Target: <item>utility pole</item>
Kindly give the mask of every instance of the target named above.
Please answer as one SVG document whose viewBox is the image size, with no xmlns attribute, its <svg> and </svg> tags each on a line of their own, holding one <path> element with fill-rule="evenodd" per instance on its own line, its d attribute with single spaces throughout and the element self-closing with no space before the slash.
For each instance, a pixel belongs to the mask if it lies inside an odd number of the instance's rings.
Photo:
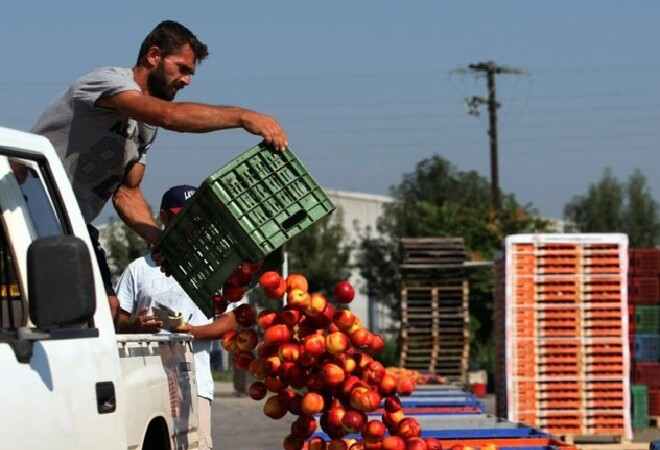
<svg viewBox="0 0 660 450">
<path fill-rule="evenodd" d="M 498 141 L 497 110 L 501 105 L 497 102 L 496 95 L 496 75 L 505 74 L 522 75 L 528 73 L 523 69 L 497 65 L 494 61 L 487 61 L 468 65 L 468 70 L 473 73 L 478 74 L 485 73 L 487 79 L 488 97 L 473 96 L 465 99 L 469 114 L 479 116 L 479 106 L 485 103 L 488 107 L 489 119 L 489 126 L 488 133 L 490 140 L 491 189 L 491 206 L 497 215 L 501 208 L 501 194 L 499 186 L 498 151 Z M 466 72 L 466 69 L 459 69 L 455 72 Z"/>
</svg>

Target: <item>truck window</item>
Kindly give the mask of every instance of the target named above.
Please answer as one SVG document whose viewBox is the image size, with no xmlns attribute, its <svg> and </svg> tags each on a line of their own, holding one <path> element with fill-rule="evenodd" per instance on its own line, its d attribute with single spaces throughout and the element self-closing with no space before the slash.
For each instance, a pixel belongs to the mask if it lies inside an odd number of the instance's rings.
<svg viewBox="0 0 660 450">
<path fill-rule="evenodd" d="M 25 200 L 31 220 L 33 226 L 39 238 L 62 234 L 63 232 L 62 225 L 58 216 L 51 198 L 49 195 L 40 166 L 34 161 L 15 158 L 10 158 L 9 162 Z"/>
<path fill-rule="evenodd" d="M 62 208 L 56 207 L 59 194 L 49 188 L 47 167 L 45 161 L 40 162 L 26 158 L 14 157 L 7 157 L 11 171 L 7 174 L 16 180 L 10 184 L 19 188 L 17 194 L 22 195 L 26 209 L 27 224 L 31 230 L 29 236 L 34 239 L 62 234 L 68 229 L 68 222 L 64 225 L 64 213 Z M 17 328 L 28 325 L 29 312 L 26 296 L 19 275 L 18 266 L 15 253 L 16 249 L 12 242 L 12 231 L 11 224 L 5 222 L 4 217 L 0 216 L 0 332 L 14 332 Z"/>
<path fill-rule="evenodd" d="M 4 227 L 0 225 L 0 329 L 3 331 L 12 331 L 17 329 L 18 327 L 26 325 L 27 319 L 27 310 L 21 294 L 19 285 L 16 274 L 16 269 L 13 256 L 7 242 Z"/>
</svg>

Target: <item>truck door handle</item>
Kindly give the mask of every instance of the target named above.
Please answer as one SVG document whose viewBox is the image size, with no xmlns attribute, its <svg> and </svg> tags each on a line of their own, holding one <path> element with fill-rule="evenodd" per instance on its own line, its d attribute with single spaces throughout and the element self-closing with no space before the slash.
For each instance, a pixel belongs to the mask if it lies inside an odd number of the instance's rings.
<svg viewBox="0 0 660 450">
<path fill-rule="evenodd" d="M 96 388 L 97 410 L 99 414 L 106 414 L 114 412 L 116 409 L 116 398 L 114 386 L 113 382 L 100 382 L 96 384 Z"/>
</svg>

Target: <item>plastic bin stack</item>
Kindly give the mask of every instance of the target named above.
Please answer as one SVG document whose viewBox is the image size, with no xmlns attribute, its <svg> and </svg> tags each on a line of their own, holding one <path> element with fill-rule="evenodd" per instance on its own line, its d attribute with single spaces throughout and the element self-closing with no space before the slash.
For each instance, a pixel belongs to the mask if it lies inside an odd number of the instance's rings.
<svg viewBox="0 0 660 450">
<path fill-rule="evenodd" d="M 634 383 L 633 388 L 633 424 L 636 429 L 648 426 L 649 416 L 660 417 L 660 249 L 630 249 L 629 262 L 629 312 L 631 320 L 630 332 L 631 356 L 633 363 L 632 378 Z M 645 416 L 641 413 L 645 411 L 649 413 Z"/>
<path fill-rule="evenodd" d="M 508 236 L 506 240 L 504 260 L 495 266 L 499 279 L 495 291 L 496 298 L 497 376 L 498 415 L 534 426 L 550 433 L 575 439 L 607 436 L 622 441 L 631 439 L 627 293 L 628 237 L 621 234 L 525 234 Z"/>
<path fill-rule="evenodd" d="M 403 258 L 401 268 L 402 275 L 401 290 L 401 348 L 400 365 L 405 368 L 442 375 L 453 381 L 466 382 L 469 352 L 469 311 L 468 307 L 469 287 L 464 268 L 466 256 L 463 240 L 450 238 L 424 238 L 422 239 L 401 239 L 401 249 Z"/>
<path fill-rule="evenodd" d="M 649 412 L 648 408 L 649 404 L 648 389 L 646 385 L 632 385 L 631 389 L 632 406 L 631 415 L 633 429 L 639 429 L 648 427 L 649 423 Z"/>
</svg>

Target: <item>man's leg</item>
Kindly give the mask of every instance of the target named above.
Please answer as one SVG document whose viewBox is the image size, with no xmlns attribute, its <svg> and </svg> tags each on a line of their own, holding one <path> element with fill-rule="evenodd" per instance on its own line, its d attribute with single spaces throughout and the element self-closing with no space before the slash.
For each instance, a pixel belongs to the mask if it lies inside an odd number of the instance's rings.
<svg viewBox="0 0 660 450">
<path fill-rule="evenodd" d="M 211 450 L 213 446 L 211 431 L 211 400 L 204 397 L 199 396 L 197 397 L 198 409 L 198 426 L 199 450 Z"/>
<path fill-rule="evenodd" d="M 88 231 L 89 231 L 91 240 L 99 267 L 110 306 L 113 322 L 116 324 L 119 307 L 119 303 L 112 285 L 112 277 L 104 249 L 101 246 L 99 240 L 99 232 L 93 225 L 87 224 Z"/>
</svg>

